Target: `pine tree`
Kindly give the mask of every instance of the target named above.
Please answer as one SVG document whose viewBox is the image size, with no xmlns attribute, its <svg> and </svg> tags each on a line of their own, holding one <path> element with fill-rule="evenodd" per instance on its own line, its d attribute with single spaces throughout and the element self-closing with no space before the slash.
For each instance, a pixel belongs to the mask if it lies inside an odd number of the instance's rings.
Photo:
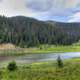
<svg viewBox="0 0 80 80">
<path fill-rule="evenodd" d="M 63 66 L 63 62 L 60 56 L 58 56 L 57 60 L 57 64 L 59 68 L 62 68 Z"/>
</svg>

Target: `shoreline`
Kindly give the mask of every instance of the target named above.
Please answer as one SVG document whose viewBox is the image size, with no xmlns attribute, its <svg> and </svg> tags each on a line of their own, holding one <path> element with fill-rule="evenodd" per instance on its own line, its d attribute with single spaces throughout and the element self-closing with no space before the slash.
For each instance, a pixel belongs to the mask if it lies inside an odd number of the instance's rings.
<svg viewBox="0 0 80 80">
<path fill-rule="evenodd" d="M 41 54 L 54 53 L 60 53 L 73 52 L 80 52 L 80 46 L 49 46 L 47 47 L 45 46 L 41 48 L 40 47 L 26 48 L 16 49 L 18 48 L 12 49 L 7 49 L 9 50 L 6 49 L 0 50 L 0 56 L 18 56 L 30 54 Z"/>
</svg>

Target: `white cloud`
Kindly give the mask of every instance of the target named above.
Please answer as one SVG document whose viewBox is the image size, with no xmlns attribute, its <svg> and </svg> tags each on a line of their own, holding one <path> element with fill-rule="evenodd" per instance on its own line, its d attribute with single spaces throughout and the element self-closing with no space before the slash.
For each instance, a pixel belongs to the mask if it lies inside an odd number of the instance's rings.
<svg viewBox="0 0 80 80">
<path fill-rule="evenodd" d="M 25 7 L 26 1 L 27 0 L 3 0 L 0 4 L 0 14 L 3 15 L 10 16 L 19 15 L 32 16 L 35 14 L 33 13 L 31 13 L 33 12 L 29 9 Z"/>
<path fill-rule="evenodd" d="M 80 12 L 77 12 L 71 16 L 70 15 L 70 20 L 69 18 L 68 22 L 80 22 Z"/>
<path fill-rule="evenodd" d="M 26 16 L 33 17 L 40 19 L 50 19 L 55 16 L 62 16 L 69 17 L 69 15 L 71 20 L 73 16 L 77 14 L 73 13 L 76 12 L 77 9 L 79 12 L 80 8 L 80 0 L 1 0 L 0 5 L 0 14 L 3 15 L 9 16 L 22 15 Z M 76 16 L 75 17 L 76 19 Z"/>
</svg>

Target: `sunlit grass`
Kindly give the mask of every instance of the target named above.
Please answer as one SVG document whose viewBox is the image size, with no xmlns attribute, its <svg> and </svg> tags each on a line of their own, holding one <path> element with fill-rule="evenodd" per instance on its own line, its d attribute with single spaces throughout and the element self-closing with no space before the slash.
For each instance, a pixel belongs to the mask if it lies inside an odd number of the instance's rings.
<svg viewBox="0 0 80 80">
<path fill-rule="evenodd" d="M 56 45 L 41 45 L 37 47 L 26 48 L 22 48 L 18 49 L 17 48 L 15 49 L 9 50 L 11 49 L 7 50 L 0 50 L 0 56 L 17 56 L 29 54 L 33 54 L 44 53 L 56 53 L 69 52 L 80 52 L 80 45 L 79 45 L 73 44 L 75 45 L 64 46 L 60 45 L 54 46 Z"/>
<path fill-rule="evenodd" d="M 57 53 L 64 52 L 80 52 L 80 46 L 71 46 L 73 45 L 69 46 L 61 46 L 57 45 L 59 46 L 53 46 L 43 47 L 40 49 L 33 50 L 32 53 L 45 53 L 54 52 L 52 53 L 59 52 Z"/>
<path fill-rule="evenodd" d="M 53 62 L 44 62 L 29 64 L 27 66 L 27 64 L 19 66 L 18 65 L 18 69 L 14 71 L 8 71 L 7 68 L 4 68 L 0 69 L 0 80 L 80 80 L 80 64 L 78 63 L 77 62 L 78 59 L 78 62 L 80 62 L 80 59 L 79 58 L 77 59 L 72 59 L 64 61 L 64 67 L 62 68 L 57 67 L 57 62 L 53 61 L 55 62 L 51 61 Z"/>
</svg>

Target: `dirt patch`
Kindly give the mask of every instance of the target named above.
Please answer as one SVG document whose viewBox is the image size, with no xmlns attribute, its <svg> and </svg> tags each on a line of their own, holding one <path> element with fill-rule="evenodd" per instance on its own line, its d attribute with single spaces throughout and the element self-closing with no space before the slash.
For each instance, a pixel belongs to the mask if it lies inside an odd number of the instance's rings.
<svg viewBox="0 0 80 80">
<path fill-rule="evenodd" d="M 7 44 L 0 44 L 0 49 L 15 49 L 16 47 L 16 46 L 10 43 L 5 43 Z"/>
</svg>

